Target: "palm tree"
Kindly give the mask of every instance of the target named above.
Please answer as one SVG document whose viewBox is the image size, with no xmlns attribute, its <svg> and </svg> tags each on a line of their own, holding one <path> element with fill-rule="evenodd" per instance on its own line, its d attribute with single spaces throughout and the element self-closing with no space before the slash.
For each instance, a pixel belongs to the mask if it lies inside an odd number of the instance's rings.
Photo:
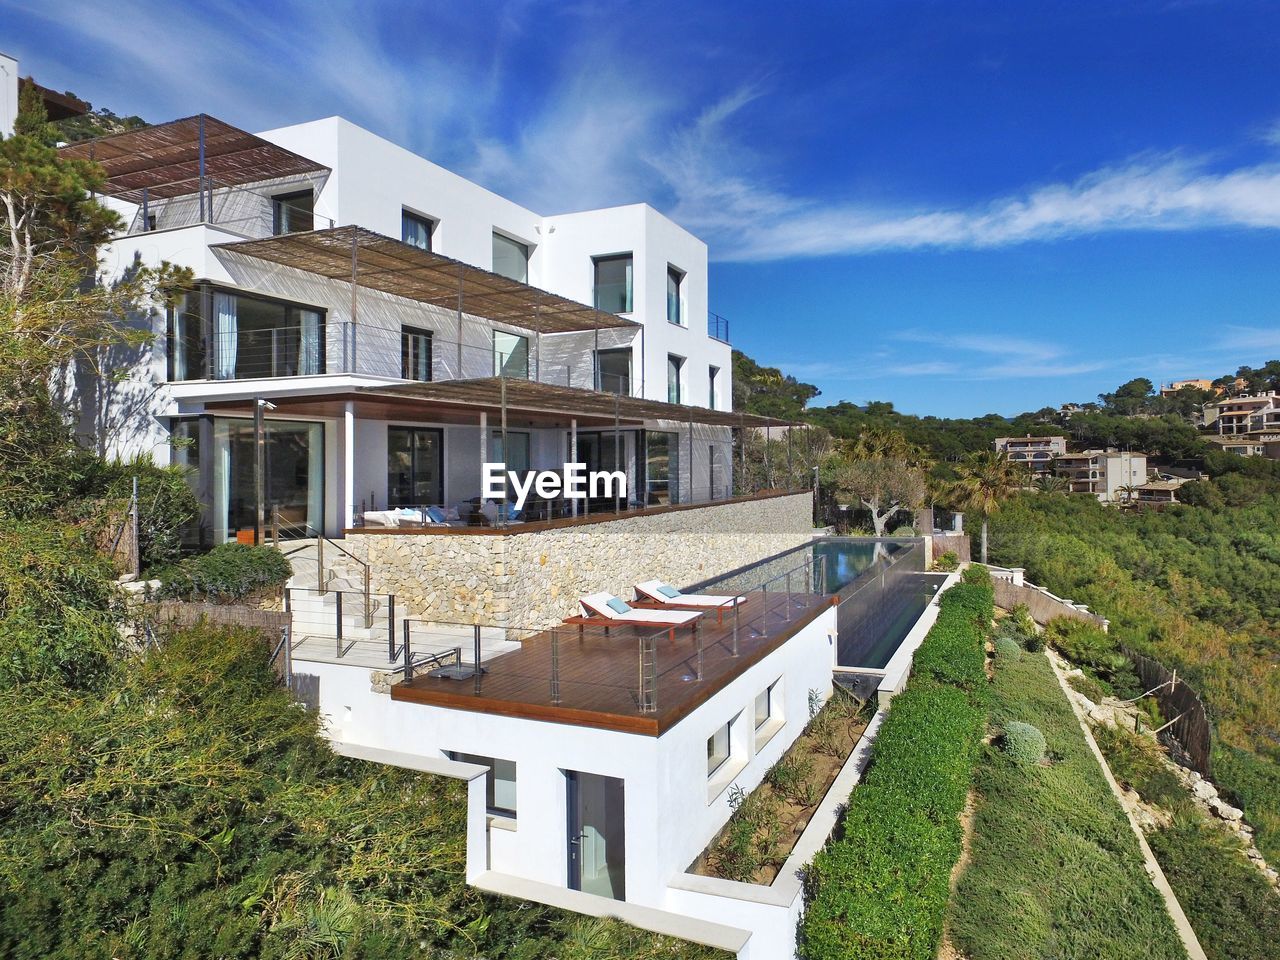
<svg viewBox="0 0 1280 960">
<path fill-rule="evenodd" d="M 977 512 L 982 518 L 981 537 L 981 562 L 986 565 L 988 557 L 988 520 L 1000 507 L 1003 502 L 1025 485 L 1025 469 L 1020 465 L 1012 462 L 997 450 L 971 452 L 957 467 L 957 479 L 952 488 L 952 495 L 956 505 L 960 510 Z"/>
<path fill-rule="evenodd" d="M 1137 486 L 1130 484 L 1120 485 L 1117 492 L 1120 493 L 1124 504 L 1128 505 L 1133 503 L 1136 497 L 1137 491 Z"/>
<path fill-rule="evenodd" d="M 1070 483 L 1065 477 L 1052 473 L 1045 473 L 1037 477 L 1034 484 L 1037 491 L 1043 493 L 1068 493 Z"/>
</svg>

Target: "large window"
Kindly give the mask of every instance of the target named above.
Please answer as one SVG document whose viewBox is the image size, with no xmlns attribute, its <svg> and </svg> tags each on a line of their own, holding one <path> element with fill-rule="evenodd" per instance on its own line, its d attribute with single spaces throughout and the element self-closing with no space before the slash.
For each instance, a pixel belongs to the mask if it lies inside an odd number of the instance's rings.
<svg viewBox="0 0 1280 960">
<path fill-rule="evenodd" d="M 670 324 L 684 325 L 684 317 L 682 303 L 682 284 L 685 274 L 679 270 L 669 265 L 667 271 L 666 295 L 667 299 L 667 317 Z"/>
<path fill-rule="evenodd" d="M 309 307 L 212 288 L 203 288 L 185 294 L 169 312 L 168 335 L 168 374 L 171 382 L 210 378 L 226 380 L 316 375 L 325 373 L 325 312 Z"/>
<path fill-rule="evenodd" d="M 515 761 L 497 759 L 459 752 L 454 752 L 449 755 L 453 760 L 476 764 L 487 768 L 486 783 L 486 800 L 489 814 L 514 818 L 517 814 L 516 803 L 516 790 L 517 786 L 516 773 L 517 766 Z"/>
<path fill-rule="evenodd" d="M 528 283 L 529 247 L 494 231 L 492 238 L 493 272 L 505 277 L 524 283 Z"/>
<path fill-rule="evenodd" d="M 168 335 L 168 380 L 175 381 L 205 379 L 207 375 L 206 363 L 207 357 L 205 348 L 206 342 L 203 320 L 204 293 L 201 289 L 185 293 L 169 310 Z"/>
<path fill-rule="evenodd" d="M 441 429 L 389 426 L 387 437 L 388 461 L 388 507 L 441 505 L 443 499 L 443 442 Z"/>
<path fill-rule="evenodd" d="M 402 214 L 402 242 L 426 251 L 432 251 L 432 240 L 435 223 L 430 219 L 403 209 Z"/>
<path fill-rule="evenodd" d="M 428 330 L 409 326 L 401 326 L 401 378 L 423 382 L 432 380 L 432 332 Z"/>
<path fill-rule="evenodd" d="M 493 340 L 494 358 L 494 375 L 528 380 L 529 372 L 529 352 L 528 337 L 499 331 L 495 331 Z"/>
<path fill-rule="evenodd" d="M 322 423 L 267 420 L 264 426 L 264 516 L 270 523 L 274 507 L 277 511 L 283 533 L 312 537 L 323 528 L 324 430 Z M 213 496 L 212 525 L 216 543 L 251 535 L 256 523 L 257 507 L 255 477 L 256 447 L 253 420 L 216 418 L 214 422 L 213 441 Z"/>
<path fill-rule="evenodd" d="M 661 505 L 678 502 L 677 482 L 679 473 L 678 451 L 679 453 L 678 433 L 647 431 L 645 435 L 645 492 L 647 505 Z"/>
<path fill-rule="evenodd" d="M 726 723 L 715 731 L 707 741 L 707 776 L 713 775 L 729 758 L 731 750 L 731 723 Z"/>
<path fill-rule="evenodd" d="M 314 230 L 314 192 L 309 189 L 275 196 L 272 198 L 273 218 L 273 234 L 278 235 Z"/>
<path fill-rule="evenodd" d="M 594 288 L 596 309 L 612 313 L 630 313 L 633 309 L 633 259 L 631 254 L 594 258 Z"/>
<path fill-rule="evenodd" d="M 668 380 L 668 403 L 679 404 L 683 402 L 682 379 L 682 372 L 685 358 L 672 354 L 668 354 L 667 368 Z"/>
<path fill-rule="evenodd" d="M 598 350 L 596 354 L 598 381 L 597 388 L 602 391 L 627 396 L 631 394 L 631 367 L 632 351 L 630 347 Z"/>
</svg>

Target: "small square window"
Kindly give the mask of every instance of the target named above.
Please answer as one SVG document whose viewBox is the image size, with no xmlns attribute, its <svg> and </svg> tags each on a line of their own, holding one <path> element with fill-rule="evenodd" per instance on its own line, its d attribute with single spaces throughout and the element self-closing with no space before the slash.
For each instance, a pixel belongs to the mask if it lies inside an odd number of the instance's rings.
<svg viewBox="0 0 1280 960">
<path fill-rule="evenodd" d="M 486 784 L 486 800 L 488 812 L 493 815 L 515 818 L 517 814 L 516 803 L 516 762 L 451 751 L 449 757 L 456 761 L 471 763 L 487 767 Z"/>
<path fill-rule="evenodd" d="M 432 244 L 435 221 L 403 209 L 402 214 L 402 242 L 429 252 L 433 249 Z"/>
<path fill-rule="evenodd" d="M 272 196 L 273 224 L 273 235 L 281 235 L 296 232 L 310 231 L 314 229 L 314 190 L 307 190 Z"/>
</svg>

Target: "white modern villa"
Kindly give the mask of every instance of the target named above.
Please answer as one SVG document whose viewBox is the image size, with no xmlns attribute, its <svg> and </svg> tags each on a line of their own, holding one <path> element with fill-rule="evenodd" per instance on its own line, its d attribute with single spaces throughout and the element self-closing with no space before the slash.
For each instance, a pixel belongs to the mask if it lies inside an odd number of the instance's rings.
<svg viewBox="0 0 1280 960">
<path fill-rule="evenodd" d="M 691 869 L 728 820 L 734 795 L 757 786 L 848 672 L 886 701 L 903 682 L 913 650 L 936 615 L 936 592 L 953 582 L 926 575 L 930 542 L 815 542 L 811 490 L 744 489 L 733 438 L 790 425 L 734 411 L 727 323 L 708 312 L 707 246 L 646 204 L 547 216 L 524 208 L 338 117 L 252 134 L 204 114 L 62 148 L 105 169 L 104 200 L 121 213 L 126 227 L 103 252 L 106 279 L 162 261 L 190 268 L 194 282 L 176 305 L 133 320 L 154 334 L 149 347 L 102 359 L 125 377 L 79 375 L 74 389 L 84 439 L 109 456 L 149 455 L 188 466 L 205 512 L 193 543 L 275 542 L 294 559 L 283 659 L 296 693 L 319 712 L 338 752 L 468 781 L 467 880 L 482 889 L 608 916 L 761 960 L 794 957 L 803 867 L 827 840 L 881 718 L 877 714 L 772 884 L 736 883 Z M 485 491 L 482 464 L 500 461 L 519 476 L 572 463 L 625 474 L 626 490 L 569 500 L 536 492 L 517 510 L 509 487 Z"/>
</svg>

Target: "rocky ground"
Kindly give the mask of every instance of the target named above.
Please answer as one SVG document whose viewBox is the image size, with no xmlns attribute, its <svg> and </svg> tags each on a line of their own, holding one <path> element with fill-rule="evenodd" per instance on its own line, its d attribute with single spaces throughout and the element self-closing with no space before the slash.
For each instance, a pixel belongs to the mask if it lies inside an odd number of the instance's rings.
<svg viewBox="0 0 1280 960">
<path fill-rule="evenodd" d="M 1245 855 L 1274 887 L 1280 888 L 1280 873 L 1269 865 L 1255 845 L 1253 828 L 1244 820 L 1243 811 L 1233 806 L 1220 796 L 1215 785 L 1195 771 L 1178 764 L 1166 754 L 1162 744 L 1161 759 L 1187 791 L 1197 810 L 1206 818 L 1233 834 L 1241 841 Z M 1140 712 L 1133 706 L 1108 697 L 1096 704 L 1072 687 L 1069 694 L 1083 709 L 1090 722 L 1096 726 L 1107 725 L 1133 731 Z M 1124 800 L 1145 832 L 1151 832 L 1170 823 L 1171 817 L 1169 810 L 1143 802 L 1136 791 L 1127 789 Z M 1055 653 L 1051 654 L 1068 677 L 1082 675 L 1082 671 L 1072 667 Z M 1148 731 L 1144 731 L 1154 742 L 1156 738 Z"/>
</svg>

